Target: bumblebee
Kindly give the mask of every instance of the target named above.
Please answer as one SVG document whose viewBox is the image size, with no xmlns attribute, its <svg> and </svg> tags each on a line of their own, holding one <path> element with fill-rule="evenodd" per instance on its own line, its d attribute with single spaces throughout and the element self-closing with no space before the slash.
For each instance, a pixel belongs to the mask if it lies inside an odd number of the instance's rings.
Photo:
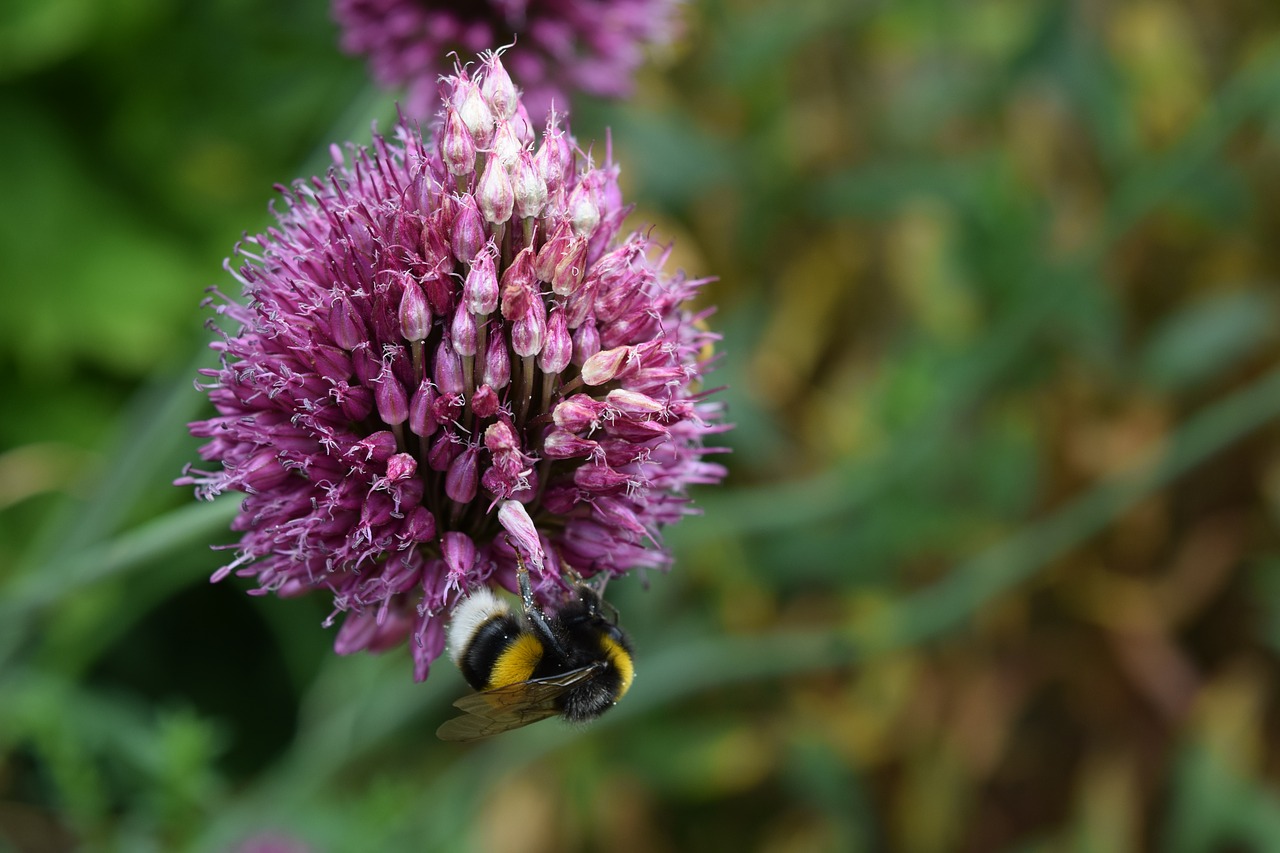
<svg viewBox="0 0 1280 853">
<path fill-rule="evenodd" d="M 605 604 L 597 591 L 582 583 L 576 584 L 576 597 L 553 612 L 544 612 L 534 600 L 527 568 L 518 556 L 518 583 L 521 596 L 521 612 L 483 586 L 458 603 L 451 617 L 448 636 L 451 657 L 475 692 L 453 703 L 464 713 L 441 724 L 436 734 L 443 740 L 473 741 L 558 715 L 575 724 L 598 718 L 627 693 L 634 676 L 633 649 L 625 633 L 604 612 Z"/>
</svg>

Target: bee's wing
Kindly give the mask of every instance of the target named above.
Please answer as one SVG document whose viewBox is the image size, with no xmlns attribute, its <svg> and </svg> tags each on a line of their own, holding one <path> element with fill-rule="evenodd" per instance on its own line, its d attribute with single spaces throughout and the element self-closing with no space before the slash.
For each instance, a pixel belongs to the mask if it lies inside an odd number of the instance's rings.
<svg viewBox="0 0 1280 853">
<path fill-rule="evenodd" d="M 484 738 L 539 721 L 558 714 L 554 700 L 567 690 L 589 678 L 605 665 L 602 661 L 567 672 L 464 695 L 453 704 L 464 714 L 445 721 L 437 730 L 437 736 L 443 740 L 470 741 Z"/>
</svg>

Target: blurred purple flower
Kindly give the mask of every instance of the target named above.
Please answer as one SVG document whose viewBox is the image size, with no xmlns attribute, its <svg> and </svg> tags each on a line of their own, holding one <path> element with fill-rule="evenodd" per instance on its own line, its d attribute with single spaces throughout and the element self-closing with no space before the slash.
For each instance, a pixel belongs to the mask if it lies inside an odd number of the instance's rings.
<svg viewBox="0 0 1280 853">
<path fill-rule="evenodd" d="M 438 81 L 448 52 L 456 50 L 465 55 L 515 41 L 518 48 L 508 58 L 512 74 L 524 85 L 524 104 L 532 120 L 540 125 L 553 102 L 562 114 L 568 107 L 567 93 L 577 90 L 610 97 L 624 97 L 631 91 L 632 77 L 642 61 L 645 45 L 669 42 L 674 32 L 674 9 L 681 0 L 473 0 L 463 3 L 440 0 L 333 0 L 333 13 L 342 30 L 341 45 L 346 52 L 367 57 L 373 77 L 384 87 L 407 89 L 402 107 L 411 118 L 427 118 L 436 110 Z"/>
<path fill-rule="evenodd" d="M 727 428 L 700 386 L 716 337 L 687 304 L 704 282 L 662 270 L 670 249 L 656 246 L 645 231 L 621 235 L 624 208 L 610 156 L 595 168 L 551 118 L 538 146 L 498 56 L 489 55 L 475 79 L 462 69 L 449 79 L 434 139 L 425 140 L 403 123 L 392 140 L 374 136 L 372 149 L 335 149 L 330 177 L 295 183 L 276 215 L 280 225 L 237 246 L 245 304 L 217 295 L 215 310 L 239 328 L 220 332 L 221 369 L 203 371 L 217 416 L 191 424 L 193 434 L 211 439 L 200 451 L 221 470 L 188 469 L 179 481 L 207 500 L 230 489 L 247 493 L 233 528 L 243 532 L 235 559 L 215 574 L 255 577 L 254 594 L 329 591 L 344 620 L 334 642 L 338 654 L 389 648 L 410 638 L 419 681 L 442 650 L 446 617 L 462 594 L 480 584 L 515 586 L 515 545 L 527 556 L 538 594 L 549 602 L 565 594 L 573 571 L 584 577 L 669 565 L 659 529 L 689 513 L 687 486 L 720 481 L 725 469 L 704 460 L 706 436 Z"/>
</svg>

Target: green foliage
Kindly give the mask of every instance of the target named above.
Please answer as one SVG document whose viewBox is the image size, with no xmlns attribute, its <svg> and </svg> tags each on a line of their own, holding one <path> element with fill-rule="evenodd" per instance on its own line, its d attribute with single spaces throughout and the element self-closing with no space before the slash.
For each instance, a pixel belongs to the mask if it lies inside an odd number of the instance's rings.
<svg viewBox="0 0 1280 853">
<path fill-rule="evenodd" d="M 646 68 L 634 100 L 574 104 L 574 134 L 601 152 L 607 126 L 636 224 L 654 222 L 691 275 L 710 274 L 733 430 L 727 484 L 694 495 L 701 514 L 669 531 L 678 559 L 670 576 L 619 581 L 609 592 L 639 646 L 638 679 L 624 703 L 584 732 L 546 723 L 468 748 L 432 736 L 463 684 L 445 660 L 418 686 L 405 653 L 334 657 L 325 601 L 246 599 L 236 579 L 210 589 L 235 499 L 197 505 L 169 484 L 196 451 L 183 426 L 203 411 L 191 379 L 210 360 L 199 303 L 207 286 L 235 287 L 219 265 L 241 233 L 265 226 L 271 185 L 324 171 L 330 141 L 367 139 L 370 120 L 395 114 L 356 61 L 340 55 L 323 0 L 284 3 L 12 2 L 0 14 L 0 251 L 5 259 L 0 361 L 9 379 L 0 448 L 0 843 L 17 849 L 226 850 L 267 832 L 317 849 L 1175 850 L 1273 849 L 1280 834 L 1276 655 L 1280 648 L 1277 280 L 1280 276 L 1280 13 L 1266 4 L 1102 4 L 706 0 L 688 5 L 683 42 Z"/>
</svg>

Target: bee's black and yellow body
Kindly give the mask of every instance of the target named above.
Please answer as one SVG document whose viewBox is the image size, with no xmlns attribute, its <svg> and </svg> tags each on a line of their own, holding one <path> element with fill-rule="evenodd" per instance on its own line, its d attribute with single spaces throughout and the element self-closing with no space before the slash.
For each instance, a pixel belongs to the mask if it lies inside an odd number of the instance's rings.
<svg viewBox="0 0 1280 853">
<path fill-rule="evenodd" d="M 469 714 L 446 722 L 438 733 L 446 739 L 467 740 L 480 738 L 557 714 L 574 723 L 595 719 L 615 704 L 628 691 L 634 676 L 633 651 L 624 631 L 603 615 L 600 597 L 593 589 L 579 585 L 577 598 L 546 614 L 525 594 L 523 611 L 518 611 L 486 588 L 478 589 L 455 608 L 449 630 L 450 654 L 469 684 L 478 692 L 455 703 Z"/>
</svg>

